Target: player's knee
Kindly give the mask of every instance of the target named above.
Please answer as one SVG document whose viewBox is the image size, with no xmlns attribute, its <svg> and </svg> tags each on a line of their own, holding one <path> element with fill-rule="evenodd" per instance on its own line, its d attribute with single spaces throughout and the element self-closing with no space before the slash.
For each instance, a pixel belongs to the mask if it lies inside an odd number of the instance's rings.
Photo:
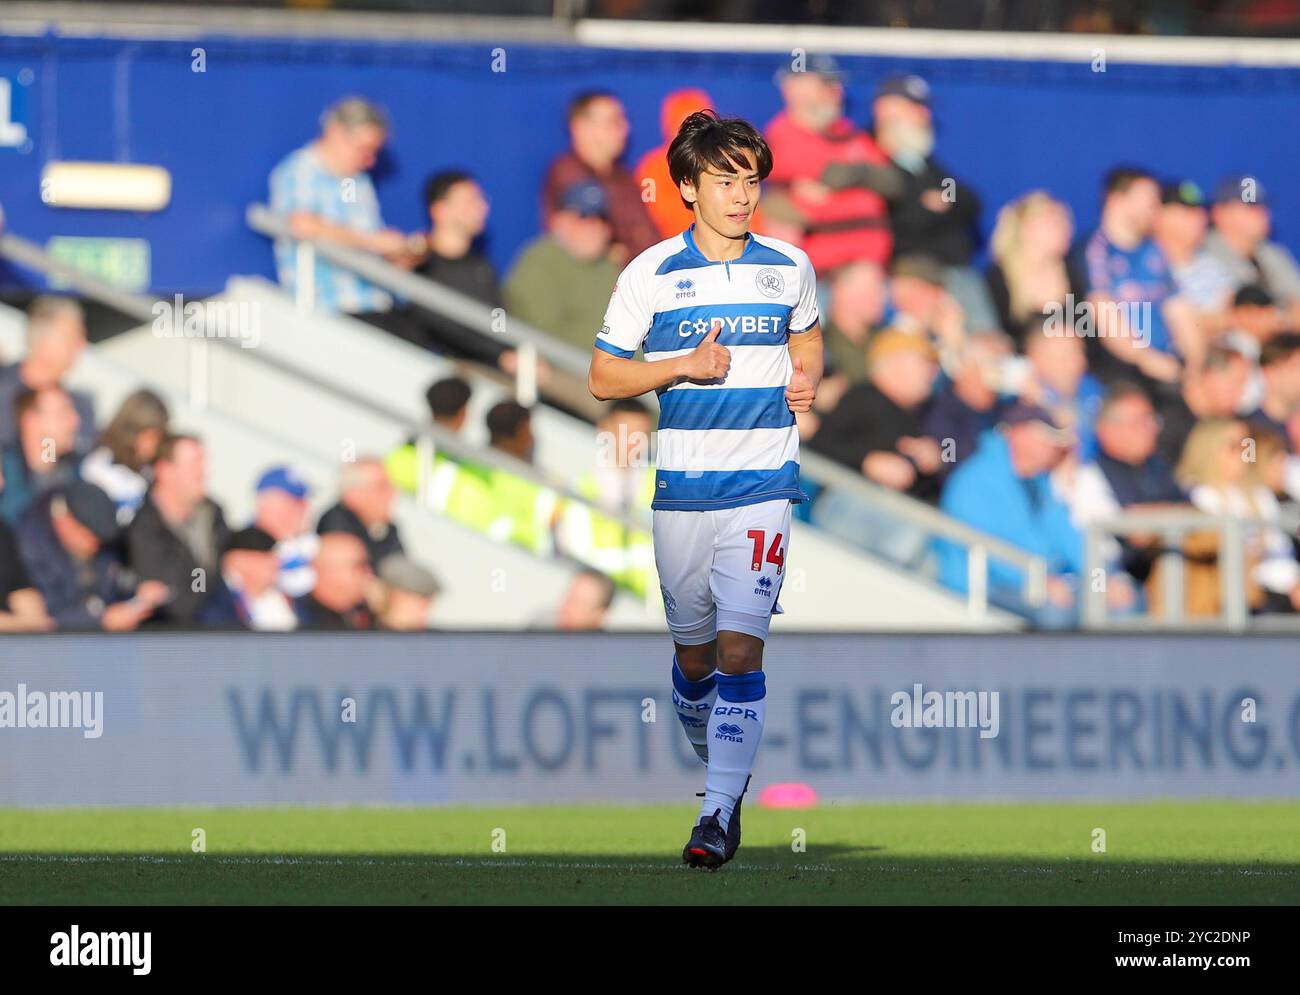
<svg viewBox="0 0 1300 995">
<path fill-rule="evenodd" d="M 690 646 L 678 645 L 676 649 L 678 667 L 687 679 L 693 681 L 705 680 L 714 670 L 717 656 L 716 647 L 716 640 L 705 644 Z"/>
<path fill-rule="evenodd" d="M 742 674 L 760 670 L 762 666 L 763 641 L 748 634 L 729 632 L 719 633 L 717 656 L 717 666 L 720 671 L 727 674 Z"/>
</svg>

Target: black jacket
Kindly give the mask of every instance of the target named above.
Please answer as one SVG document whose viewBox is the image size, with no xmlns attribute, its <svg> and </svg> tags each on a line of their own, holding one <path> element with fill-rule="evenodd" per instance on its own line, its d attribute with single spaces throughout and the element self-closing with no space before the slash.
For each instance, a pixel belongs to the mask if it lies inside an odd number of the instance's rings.
<svg viewBox="0 0 1300 995">
<path fill-rule="evenodd" d="M 898 454 L 897 442 L 900 437 L 925 437 L 926 405 L 910 409 L 901 408 L 885 395 L 869 380 L 849 388 L 832 411 L 826 415 L 820 427 L 809 443 L 809 447 L 859 473 L 864 459 L 870 452 L 885 451 Z M 915 481 L 907 493 L 919 499 L 934 502 L 938 500 L 939 483 L 937 476 L 922 474 L 918 467 Z"/>
<path fill-rule="evenodd" d="M 92 630 L 102 628 L 101 616 L 105 607 L 132 598 L 136 582 L 111 549 L 105 548 L 85 564 L 78 564 L 58 540 L 51 524 L 50 509 L 53 495 L 47 494 L 38 499 L 21 517 L 16 534 L 18 548 L 25 563 L 32 583 L 45 600 L 47 611 L 61 629 Z"/>
<path fill-rule="evenodd" d="M 340 502 L 324 512 L 318 522 L 317 533 L 323 535 L 329 532 L 343 532 L 354 535 L 363 542 L 366 547 L 372 567 L 376 569 L 386 556 L 405 552 L 396 524 L 389 523 L 385 532 L 377 537 L 371 534 L 355 513 Z"/>
<path fill-rule="evenodd" d="M 155 579 L 167 584 L 173 599 L 157 611 L 153 617 L 159 624 L 194 624 L 210 587 L 220 582 L 219 557 L 230 535 L 222 510 L 215 502 L 205 498 L 202 513 L 212 517 L 205 543 L 208 547 L 207 562 L 201 563 L 186 543 L 164 520 L 150 494 L 145 500 L 127 531 L 126 540 L 129 565 L 141 579 Z M 205 572 L 201 575 L 194 572 L 201 569 Z"/>
</svg>

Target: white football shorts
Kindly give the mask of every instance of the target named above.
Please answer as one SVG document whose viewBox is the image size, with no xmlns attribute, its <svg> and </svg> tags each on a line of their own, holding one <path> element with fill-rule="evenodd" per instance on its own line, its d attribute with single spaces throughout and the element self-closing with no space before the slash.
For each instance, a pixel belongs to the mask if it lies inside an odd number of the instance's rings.
<svg viewBox="0 0 1300 995">
<path fill-rule="evenodd" d="M 684 646 L 710 643 L 722 630 L 747 633 L 766 641 L 772 614 L 783 612 L 777 601 L 785 574 L 785 559 L 790 531 L 792 502 L 786 498 L 729 509 L 706 511 L 655 510 L 652 514 L 654 550 L 667 619 L 674 641 Z"/>
</svg>

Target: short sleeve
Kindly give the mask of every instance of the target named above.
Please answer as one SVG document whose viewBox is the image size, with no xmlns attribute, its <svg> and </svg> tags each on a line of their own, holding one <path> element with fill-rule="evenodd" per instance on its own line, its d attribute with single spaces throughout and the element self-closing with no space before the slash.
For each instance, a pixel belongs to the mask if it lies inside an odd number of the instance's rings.
<svg viewBox="0 0 1300 995">
<path fill-rule="evenodd" d="M 801 253 L 797 261 L 797 268 L 799 276 L 799 298 L 791 313 L 789 321 L 789 331 L 796 334 L 807 331 L 820 321 L 817 300 L 816 275 L 806 254 Z"/>
<path fill-rule="evenodd" d="M 652 317 L 646 283 L 637 268 L 631 265 L 623 271 L 613 290 L 602 327 L 596 336 L 595 347 L 621 358 L 631 358 L 640 346 L 650 327 Z"/>
<path fill-rule="evenodd" d="M 357 185 L 357 201 L 360 212 L 356 219 L 356 227 L 361 231 L 376 232 L 383 228 L 382 216 L 378 197 L 370 177 L 366 173 L 361 173 L 356 177 Z"/>
</svg>

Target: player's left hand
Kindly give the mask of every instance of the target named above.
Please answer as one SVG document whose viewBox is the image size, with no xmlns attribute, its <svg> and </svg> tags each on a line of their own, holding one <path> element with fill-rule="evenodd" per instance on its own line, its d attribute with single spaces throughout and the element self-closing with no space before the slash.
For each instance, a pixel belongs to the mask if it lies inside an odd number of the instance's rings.
<svg viewBox="0 0 1300 995">
<path fill-rule="evenodd" d="M 797 413 L 810 411 L 816 394 L 815 388 L 809 377 L 803 372 L 802 361 L 796 357 L 793 361 L 794 371 L 790 382 L 785 391 L 785 397 L 790 410 Z"/>
</svg>

